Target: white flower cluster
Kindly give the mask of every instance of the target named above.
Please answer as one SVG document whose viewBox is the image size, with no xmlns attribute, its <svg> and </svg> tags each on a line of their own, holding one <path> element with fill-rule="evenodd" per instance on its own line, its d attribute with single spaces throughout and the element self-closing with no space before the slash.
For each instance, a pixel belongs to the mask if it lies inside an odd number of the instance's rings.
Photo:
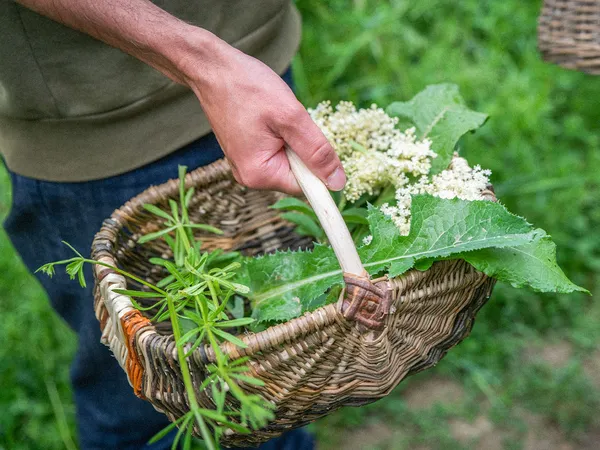
<svg viewBox="0 0 600 450">
<path fill-rule="evenodd" d="M 363 194 L 375 195 L 383 188 L 390 185 L 399 188 L 409 183 L 408 175 L 415 177 L 427 175 L 431 166 L 431 159 L 437 156 L 430 148 L 431 142 L 427 139 L 420 141 L 416 139 L 414 127 L 403 132 L 396 128 L 398 120 L 390 117 L 380 108 L 374 105 L 366 109 L 357 109 L 352 102 L 341 102 L 333 109 L 330 102 L 323 102 L 313 109 L 309 109 L 310 115 L 334 147 L 341 160 L 348 179 L 344 194 L 347 200 L 351 202 L 356 201 Z"/>
<path fill-rule="evenodd" d="M 357 201 L 362 194 L 376 195 L 383 189 L 390 186 L 395 189 L 396 205 L 383 204 L 380 208 L 383 213 L 391 217 L 404 236 L 410 232 L 410 217 L 411 195 L 428 194 L 446 199 L 457 198 L 468 200 L 484 199 L 482 194 L 489 182 L 490 171 L 477 166 L 470 168 L 466 160 L 455 155 L 448 169 L 430 178 L 431 160 L 438 155 L 431 150 L 431 141 L 427 139 L 417 140 L 414 127 L 402 132 L 396 128 L 398 120 L 387 115 L 384 110 L 374 105 L 366 109 L 357 109 L 352 102 L 341 102 L 334 108 L 329 101 L 320 103 L 315 109 L 309 109 L 310 116 L 321 129 L 340 157 L 347 176 L 347 182 L 344 192 L 345 198 L 350 202 Z M 363 241 L 366 246 L 372 241 L 372 236 L 367 236 Z"/>
<path fill-rule="evenodd" d="M 397 203 L 396 207 L 385 204 L 380 208 L 383 213 L 391 217 L 400 230 L 402 235 L 407 235 L 410 230 L 410 217 L 411 195 L 422 194 L 428 194 L 445 199 L 457 198 L 470 201 L 477 200 L 484 200 L 483 192 L 489 183 L 489 177 L 492 172 L 477 165 L 471 168 L 466 160 L 455 154 L 449 168 L 433 176 L 430 181 L 426 176 L 421 177 L 416 183 L 406 185 L 396 190 L 395 196 Z"/>
</svg>

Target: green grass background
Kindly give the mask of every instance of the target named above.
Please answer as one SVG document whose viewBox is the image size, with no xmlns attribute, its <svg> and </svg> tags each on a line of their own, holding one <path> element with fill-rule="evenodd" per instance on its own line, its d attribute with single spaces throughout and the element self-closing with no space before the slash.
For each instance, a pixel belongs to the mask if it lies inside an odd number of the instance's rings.
<svg viewBox="0 0 600 450">
<path fill-rule="evenodd" d="M 337 1 L 298 0 L 304 19 L 303 44 L 293 65 L 299 98 L 309 107 L 322 100 L 353 100 L 362 106 L 409 99 L 428 84 L 442 82 L 457 83 L 470 108 L 490 114 L 490 120 L 480 131 L 461 140 L 461 151 L 470 161 L 491 169 L 497 194 L 509 209 L 550 233 L 558 245 L 558 259 L 568 276 L 594 293 L 598 289 L 600 261 L 600 79 L 544 63 L 536 50 L 536 21 L 541 2 L 463 0 L 377 1 L 373 0 Z M 472 448 L 454 438 L 449 424 L 458 419 L 471 423 L 482 413 L 501 431 L 504 448 L 526 448 L 529 424 L 518 411 L 527 411 L 551 425 L 576 448 L 584 448 L 592 435 L 600 436 L 600 386 L 583 368 L 600 343 L 600 305 L 591 297 L 580 295 L 542 295 L 498 284 L 491 301 L 481 312 L 471 336 L 447 356 L 435 369 L 406 381 L 385 400 L 364 408 L 346 408 L 312 426 L 323 449 L 349 448 L 348 436 L 376 434 L 376 430 L 394 430 L 394 437 L 368 438 L 367 448 Z M 0 449 L 49 449 L 74 448 L 73 405 L 68 383 L 68 365 L 76 345 L 74 336 L 52 312 L 41 289 L 20 263 L 4 233 L 0 233 Z M 404 394 L 434 376 L 458 384 L 464 393 L 451 405 L 442 403 L 418 409 L 408 407 Z M 558 343 L 570 350 L 559 368 L 534 357 L 549 343 Z M 7 173 L 0 167 L 0 218 L 6 215 L 11 204 Z"/>
</svg>

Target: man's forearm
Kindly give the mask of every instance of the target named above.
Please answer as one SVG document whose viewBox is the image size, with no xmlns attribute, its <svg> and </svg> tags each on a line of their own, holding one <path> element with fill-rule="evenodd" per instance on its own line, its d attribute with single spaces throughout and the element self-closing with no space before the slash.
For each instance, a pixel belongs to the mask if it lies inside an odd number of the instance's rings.
<svg viewBox="0 0 600 450">
<path fill-rule="evenodd" d="M 181 84 L 188 84 L 186 71 L 192 58 L 196 63 L 214 57 L 215 52 L 212 47 L 220 41 L 212 33 L 181 21 L 147 0 L 16 0 L 22 5 L 69 27 L 79 30 L 126 52 L 150 65 Z"/>
</svg>

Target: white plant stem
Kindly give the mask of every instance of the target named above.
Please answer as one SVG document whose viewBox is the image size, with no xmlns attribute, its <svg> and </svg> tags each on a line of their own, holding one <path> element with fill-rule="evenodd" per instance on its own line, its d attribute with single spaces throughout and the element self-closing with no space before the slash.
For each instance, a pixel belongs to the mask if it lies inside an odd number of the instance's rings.
<svg viewBox="0 0 600 450">
<path fill-rule="evenodd" d="M 286 152 L 293 172 L 301 188 L 317 216 L 333 249 L 342 269 L 346 273 L 361 276 L 367 275 L 347 227 L 332 197 L 324 183 L 310 171 L 298 156 L 290 147 L 286 145 Z"/>
</svg>

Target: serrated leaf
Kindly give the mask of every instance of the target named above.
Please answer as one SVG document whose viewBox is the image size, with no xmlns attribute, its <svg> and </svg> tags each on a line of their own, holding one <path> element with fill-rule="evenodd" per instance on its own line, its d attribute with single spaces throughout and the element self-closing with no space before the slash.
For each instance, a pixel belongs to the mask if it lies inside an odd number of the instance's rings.
<svg viewBox="0 0 600 450">
<path fill-rule="evenodd" d="M 282 321 L 299 315 L 304 311 L 300 299 L 311 300 L 316 299 L 332 285 L 343 281 L 342 275 L 339 264 L 332 249 L 327 246 L 317 244 L 313 251 L 279 252 L 257 258 L 250 258 L 245 261 L 243 272 L 246 278 L 241 281 L 249 287 L 251 291 L 248 296 L 253 303 L 253 317 L 260 321 Z"/>
<path fill-rule="evenodd" d="M 373 239 L 370 245 L 360 248 L 359 254 L 367 270 L 372 274 L 386 270 L 390 277 L 398 276 L 414 266 L 415 261 L 427 258 L 437 258 L 481 248 L 515 246 L 530 242 L 535 237 L 531 227 L 525 220 L 508 212 L 501 204 L 487 201 L 466 201 L 458 199 L 446 200 L 426 195 L 413 196 L 411 210 L 411 229 L 408 236 L 401 236 L 391 219 L 383 214 L 379 209 L 371 207 L 369 213 L 369 220 Z"/>
<path fill-rule="evenodd" d="M 471 110 L 465 106 L 464 101 L 460 94 L 457 86 L 453 84 L 439 84 L 429 86 L 419 93 L 408 102 L 395 102 L 389 105 L 386 111 L 389 115 L 408 119 L 416 126 L 418 139 L 429 138 L 432 142 L 432 150 L 437 153 L 438 157 L 432 160 L 431 174 L 438 173 L 447 168 L 451 160 L 456 144 L 461 136 L 482 126 L 487 119 L 488 115 Z"/>
<path fill-rule="evenodd" d="M 558 265 L 556 261 L 556 245 L 543 230 L 537 230 L 538 236 L 530 243 L 515 247 L 503 248 L 492 248 L 479 250 L 459 256 L 477 269 L 491 277 L 504 281 L 517 288 L 528 287 L 537 292 L 555 292 L 566 293 L 579 292 L 590 293 L 585 289 L 576 285 L 570 281 Z"/>
<path fill-rule="evenodd" d="M 370 245 L 359 248 L 359 254 L 366 269 L 371 275 L 385 271 L 393 277 L 409 270 L 418 260 L 444 257 L 482 248 L 525 245 L 534 238 L 535 234 L 530 225 L 523 219 L 509 213 L 501 204 L 484 201 L 471 202 L 457 199 L 449 200 L 423 195 L 413 197 L 411 212 L 412 222 L 410 234 L 402 237 L 391 219 L 372 206 L 368 218 L 373 239 Z M 332 249 L 318 244 L 313 251 L 283 252 L 247 260 L 245 264 L 246 273 L 244 283 L 251 288 L 250 298 L 254 307 L 253 316 L 259 321 L 275 321 L 286 320 L 322 305 L 325 301 L 324 293 L 330 288 L 342 282 L 342 273 Z"/>
</svg>

